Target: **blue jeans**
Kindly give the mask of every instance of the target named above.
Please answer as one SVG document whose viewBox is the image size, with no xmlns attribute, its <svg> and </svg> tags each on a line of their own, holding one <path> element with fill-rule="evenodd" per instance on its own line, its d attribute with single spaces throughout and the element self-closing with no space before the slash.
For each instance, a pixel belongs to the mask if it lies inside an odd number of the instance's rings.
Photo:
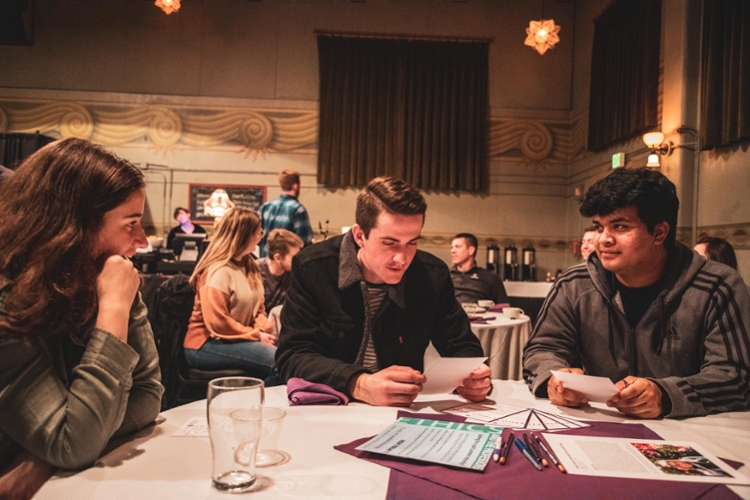
<svg viewBox="0 0 750 500">
<path fill-rule="evenodd" d="M 236 341 L 232 342 L 219 339 L 208 339 L 200 349 L 184 349 L 186 361 L 192 367 L 203 370 L 243 369 L 253 376 L 264 379 L 267 386 L 279 385 L 279 380 L 275 365 L 275 359 L 276 347 L 263 344 L 258 341 Z"/>
</svg>

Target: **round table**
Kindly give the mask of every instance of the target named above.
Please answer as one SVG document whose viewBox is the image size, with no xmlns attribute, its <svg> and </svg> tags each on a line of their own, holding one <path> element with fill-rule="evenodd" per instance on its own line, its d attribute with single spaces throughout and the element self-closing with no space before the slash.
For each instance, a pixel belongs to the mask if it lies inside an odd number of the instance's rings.
<svg viewBox="0 0 750 500">
<path fill-rule="evenodd" d="M 531 333 L 531 322 L 528 316 L 523 315 L 516 319 L 510 319 L 499 313 L 472 314 L 471 317 L 479 317 L 486 318 L 487 323 L 471 323 L 472 332 L 477 336 L 482 346 L 484 353 L 488 357 L 493 379 L 510 380 L 520 380 L 522 376 L 522 361 L 523 349 Z"/>
</svg>

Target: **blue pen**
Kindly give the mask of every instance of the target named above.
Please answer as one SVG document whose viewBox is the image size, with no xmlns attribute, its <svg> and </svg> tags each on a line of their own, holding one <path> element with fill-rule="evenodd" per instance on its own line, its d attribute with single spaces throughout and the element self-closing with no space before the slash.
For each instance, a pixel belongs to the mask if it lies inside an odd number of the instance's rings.
<svg viewBox="0 0 750 500">
<path fill-rule="evenodd" d="M 517 447 L 533 466 L 539 471 L 543 470 L 541 465 L 533 458 L 528 449 L 521 439 L 517 437 L 515 439 L 515 443 Z"/>
</svg>

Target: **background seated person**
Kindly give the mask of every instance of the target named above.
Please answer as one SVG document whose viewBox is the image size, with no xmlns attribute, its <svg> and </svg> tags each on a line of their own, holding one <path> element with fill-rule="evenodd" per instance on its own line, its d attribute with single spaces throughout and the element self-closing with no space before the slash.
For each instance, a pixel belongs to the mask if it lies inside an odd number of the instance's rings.
<svg viewBox="0 0 750 500">
<path fill-rule="evenodd" d="M 595 251 L 596 227 L 594 226 L 590 226 L 586 228 L 582 237 L 580 250 L 583 261 L 585 262 L 590 254 Z"/>
<path fill-rule="evenodd" d="M 174 218 L 178 221 L 178 225 L 171 229 L 168 235 L 166 248 L 174 250 L 174 242 L 176 234 L 206 234 L 206 231 L 203 227 L 192 222 L 190 213 L 188 209 L 181 207 L 177 207 L 174 212 Z"/>
<path fill-rule="evenodd" d="M 203 370 L 242 369 L 259 378 L 265 379 L 268 386 L 276 384 L 274 357 L 276 350 L 272 323 L 268 320 L 264 306 L 262 278 L 252 253 L 263 235 L 260 218 L 255 210 L 236 207 L 229 210 L 218 223 L 211 242 L 190 278 L 190 283 L 196 291 L 195 303 L 184 342 L 186 360 L 190 366 Z"/>
<path fill-rule="evenodd" d="M 736 255 L 732 245 L 725 240 L 720 238 L 706 236 L 699 239 L 694 249 L 703 259 L 712 260 L 727 265 L 738 271 L 739 271 Z M 750 291 L 750 284 L 748 288 Z"/>
<path fill-rule="evenodd" d="M 607 377 L 616 382 L 619 393 L 606 403 L 629 416 L 644 418 L 697 416 L 750 408 L 749 370 L 750 350 L 750 296 L 739 275 L 731 267 L 702 259 L 699 255 L 675 240 L 678 205 L 675 186 L 661 173 L 648 169 L 619 169 L 589 188 L 580 210 L 583 217 L 592 217 L 597 228 L 596 251 L 585 264 L 572 267 L 556 281 L 545 302 L 524 353 L 524 378 L 537 397 L 548 396 L 555 405 L 578 406 L 587 402 L 585 397 L 564 387 L 549 371 L 554 369 Z"/>
<path fill-rule="evenodd" d="M 475 260 L 478 246 L 476 237 L 468 233 L 461 233 L 454 237 L 451 244 L 451 258 L 453 265 L 450 272 L 455 291 L 455 296 L 459 303 L 475 303 L 479 300 L 491 300 L 496 303 L 508 303 L 509 300 L 500 276 L 492 271 L 478 267 Z"/>
<path fill-rule="evenodd" d="M 292 262 L 293 278 L 287 301 L 281 312 L 282 327 L 277 355 L 279 370 L 284 378 L 299 377 L 309 381 L 326 384 L 359 400 L 375 405 L 408 406 L 418 396 L 426 379 L 422 374 L 424 354 L 430 340 L 442 356 L 471 357 L 484 355 L 478 340 L 471 332 L 468 318 L 455 299 L 448 269 L 443 262 L 428 253 L 417 250 L 426 211 L 426 201 L 415 188 L 401 180 L 387 177 L 373 179 L 358 195 L 356 206 L 356 223 L 349 232 L 305 248 Z M 489 366 L 482 364 L 457 388 L 460 395 L 472 401 L 483 401 L 491 387 Z"/>
<path fill-rule="evenodd" d="M 93 465 L 111 438 L 137 431 L 154 421 L 159 412 L 162 393 L 157 353 L 146 309 L 138 292 L 140 281 L 137 269 L 126 259 L 148 244 L 141 223 L 145 199 L 144 178 L 138 168 L 92 143 L 77 138 L 50 143 L 26 159 L 7 181 L 0 199 L 0 211 L 7 217 L 0 226 L 0 414 L 0 498 L 29 498 L 57 468 L 80 469 Z"/>
<path fill-rule="evenodd" d="M 291 282 L 291 270 L 293 257 L 298 254 L 304 244 L 301 238 L 294 233 L 284 229 L 273 229 L 267 238 L 268 257 L 260 258 L 257 262 L 262 273 L 266 311 L 270 311 L 274 306 L 283 305 Z"/>
</svg>

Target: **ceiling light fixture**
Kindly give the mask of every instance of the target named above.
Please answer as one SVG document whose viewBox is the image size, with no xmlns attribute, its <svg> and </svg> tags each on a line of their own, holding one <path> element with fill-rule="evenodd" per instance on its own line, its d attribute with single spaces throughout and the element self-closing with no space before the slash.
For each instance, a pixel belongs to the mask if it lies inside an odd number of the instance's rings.
<svg viewBox="0 0 750 500">
<path fill-rule="evenodd" d="M 180 3 L 181 0 L 156 0 L 155 5 L 164 11 L 168 15 L 174 12 L 178 12 L 181 6 Z"/>
<path fill-rule="evenodd" d="M 561 28 L 561 26 L 555 24 L 553 19 L 543 20 L 536 21 L 532 20 L 526 30 L 527 36 L 523 44 L 531 47 L 542 56 L 548 49 L 552 49 L 560 40 L 558 34 Z"/>
</svg>

